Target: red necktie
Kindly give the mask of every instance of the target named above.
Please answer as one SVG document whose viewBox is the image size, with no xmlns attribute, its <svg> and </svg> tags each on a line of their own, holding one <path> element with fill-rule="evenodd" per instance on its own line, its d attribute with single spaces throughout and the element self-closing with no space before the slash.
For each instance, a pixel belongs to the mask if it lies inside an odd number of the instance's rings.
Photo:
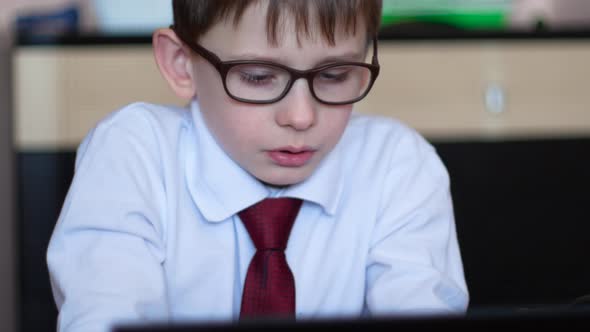
<svg viewBox="0 0 590 332">
<path fill-rule="evenodd" d="M 295 285 L 293 275 L 287 263 L 284 252 L 292 226 L 302 203 L 300 199 L 288 198 L 270 198 L 262 201 L 242 211 L 238 214 L 246 228 L 257 250 L 248 268 L 243 292 L 240 318 L 268 316 L 282 316 L 294 318 L 295 313 Z"/>
</svg>

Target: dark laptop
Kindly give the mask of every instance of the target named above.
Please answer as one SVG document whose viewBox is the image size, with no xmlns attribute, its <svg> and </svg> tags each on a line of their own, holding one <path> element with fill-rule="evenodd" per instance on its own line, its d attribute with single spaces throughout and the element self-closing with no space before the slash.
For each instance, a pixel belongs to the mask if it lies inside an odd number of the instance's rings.
<svg viewBox="0 0 590 332">
<path fill-rule="evenodd" d="M 513 330 L 517 328 L 554 329 L 558 331 L 588 331 L 590 327 L 590 309 L 583 307 L 576 308 L 566 307 L 562 308 L 526 309 L 501 308 L 491 309 L 475 309 L 462 316 L 452 316 L 392 317 L 345 319 L 295 320 L 266 320 L 246 321 L 230 323 L 195 323 L 173 324 L 145 324 L 118 326 L 112 332 L 184 332 L 203 331 L 218 332 L 222 331 L 237 332 L 262 331 L 299 331 L 313 329 L 318 329 L 322 331 L 385 331 L 395 332 L 404 331 L 433 331 L 443 329 L 450 331 L 486 331 Z"/>
</svg>

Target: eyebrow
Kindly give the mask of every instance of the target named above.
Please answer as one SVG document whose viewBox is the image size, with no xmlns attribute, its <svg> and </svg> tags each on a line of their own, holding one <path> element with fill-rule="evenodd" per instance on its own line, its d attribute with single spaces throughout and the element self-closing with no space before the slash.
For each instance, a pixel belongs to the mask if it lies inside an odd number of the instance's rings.
<svg viewBox="0 0 590 332">
<path fill-rule="evenodd" d="M 327 64 L 341 62 L 363 62 L 366 57 L 366 52 L 348 52 L 343 54 L 331 56 L 326 57 L 321 59 L 314 64 L 313 68 L 321 66 Z M 236 54 L 228 57 L 225 61 L 233 61 L 237 60 L 244 61 L 263 61 L 275 63 L 289 66 L 288 61 L 283 57 L 271 57 L 253 53 L 244 53 L 240 54 Z"/>
<path fill-rule="evenodd" d="M 349 52 L 351 53 L 346 53 L 341 55 L 333 56 L 329 56 L 325 58 L 323 58 L 320 62 L 316 63 L 316 66 L 318 66 L 329 63 L 338 62 L 362 62 L 365 60 L 366 56 L 366 52 Z"/>
</svg>

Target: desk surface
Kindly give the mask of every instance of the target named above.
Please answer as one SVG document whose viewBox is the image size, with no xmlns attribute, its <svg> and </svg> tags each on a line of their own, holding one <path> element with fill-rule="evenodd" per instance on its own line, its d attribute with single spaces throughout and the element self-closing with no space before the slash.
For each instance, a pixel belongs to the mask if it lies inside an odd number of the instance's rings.
<svg viewBox="0 0 590 332">
<path fill-rule="evenodd" d="M 465 316 L 442 316 L 406 317 L 400 318 L 386 317 L 359 319 L 331 319 L 301 321 L 283 320 L 263 320 L 232 323 L 205 323 L 156 325 L 123 325 L 115 327 L 114 332 L 153 332 L 226 331 L 231 332 L 262 331 L 309 330 L 318 328 L 323 331 L 430 331 L 436 329 L 459 331 L 494 331 L 505 328 L 509 330 L 516 328 L 552 328 L 562 330 L 566 325 L 571 330 L 586 331 L 590 321 L 590 309 L 582 307 L 578 308 L 546 308 L 534 310 L 517 310 L 505 308 L 489 309 L 469 313 Z"/>
</svg>

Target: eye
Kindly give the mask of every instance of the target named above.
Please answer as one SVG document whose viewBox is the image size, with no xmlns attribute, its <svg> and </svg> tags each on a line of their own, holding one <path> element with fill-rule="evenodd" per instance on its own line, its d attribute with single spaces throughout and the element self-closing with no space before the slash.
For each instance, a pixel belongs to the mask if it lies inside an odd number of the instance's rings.
<svg viewBox="0 0 590 332">
<path fill-rule="evenodd" d="M 276 69 L 272 67 L 268 66 L 256 65 L 242 65 L 240 66 L 234 67 L 231 73 L 233 76 L 238 78 L 240 82 L 250 85 L 254 86 L 263 85 L 267 85 L 276 83 L 280 76 L 280 72 Z"/>
<path fill-rule="evenodd" d="M 274 75 L 264 74 L 259 74 L 242 71 L 240 71 L 240 80 L 247 83 L 252 84 L 263 84 L 272 82 L 273 76 Z"/>
<path fill-rule="evenodd" d="M 335 68 L 327 70 L 326 70 L 319 73 L 319 77 L 322 81 L 331 82 L 335 83 L 342 82 L 348 79 L 350 73 L 350 69 L 348 68 Z"/>
</svg>

